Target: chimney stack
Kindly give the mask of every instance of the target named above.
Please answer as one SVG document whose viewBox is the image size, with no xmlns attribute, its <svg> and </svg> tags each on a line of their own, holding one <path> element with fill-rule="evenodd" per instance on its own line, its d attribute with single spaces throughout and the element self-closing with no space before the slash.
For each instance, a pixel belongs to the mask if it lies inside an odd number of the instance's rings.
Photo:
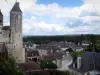
<svg viewBox="0 0 100 75">
<path fill-rule="evenodd" d="M 77 68 L 78 70 L 81 66 L 81 56 L 78 56 L 77 59 Z"/>
</svg>

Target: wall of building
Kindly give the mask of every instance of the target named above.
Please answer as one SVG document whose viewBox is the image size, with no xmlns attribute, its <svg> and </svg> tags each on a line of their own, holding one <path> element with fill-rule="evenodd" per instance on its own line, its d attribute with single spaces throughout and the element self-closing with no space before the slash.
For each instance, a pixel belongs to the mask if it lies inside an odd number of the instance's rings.
<svg viewBox="0 0 100 75">
<path fill-rule="evenodd" d="M 24 63 L 25 61 L 25 49 L 24 48 L 21 50 L 13 50 L 12 53 L 14 54 L 12 54 L 16 60 L 17 63 Z"/>
<path fill-rule="evenodd" d="M 0 42 L 2 42 L 2 26 L 0 24 Z"/>
<path fill-rule="evenodd" d="M 45 55 L 47 55 L 47 50 L 38 49 L 38 51 L 40 56 Z"/>
<path fill-rule="evenodd" d="M 9 38 L 10 31 L 8 30 L 2 30 L 2 38 L 3 36 L 2 40 L 3 42 L 8 43 L 10 42 L 10 36 Z"/>
</svg>

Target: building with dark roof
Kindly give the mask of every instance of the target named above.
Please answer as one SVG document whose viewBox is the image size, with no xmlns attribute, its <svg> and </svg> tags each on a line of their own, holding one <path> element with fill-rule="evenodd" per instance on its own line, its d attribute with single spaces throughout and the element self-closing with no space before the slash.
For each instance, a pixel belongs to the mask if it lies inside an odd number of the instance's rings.
<svg viewBox="0 0 100 75">
<path fill-rule="evenodd" d="M 100 53 L 92 52 L 87 52 L 83 53 L 84 54 L 80 57 L 77 57 L 77 60 L 76 60 L 69 66 L 70 68 L 71 69 L 78 72 L 82 74 L 85 74 L 89 72 L 91 75 L 96 75 L 100 74 Z"/>
</svg>

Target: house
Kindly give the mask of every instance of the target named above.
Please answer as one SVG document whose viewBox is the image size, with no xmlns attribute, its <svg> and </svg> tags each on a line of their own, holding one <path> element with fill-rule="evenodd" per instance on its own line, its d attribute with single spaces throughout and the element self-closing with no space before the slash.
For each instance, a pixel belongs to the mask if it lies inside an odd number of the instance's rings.
<svg viewBox="0 0 100 75">
<path fill-rule="evenodd" d="M 85 74 L 90 73 L 90 75 L 99 75 L 100 73 L 100 53 L 92 52 L 85 52 L 81 55 L 83 56 L 76 57 L 78 58 L 74 61 L 73 62 L 69 67 L 71 71 L 72 69 L 72 71 L 77 73 L 77 75 L 87 75 Z"/>
<path fill-rule="evenodd" d="M 29 60 L 33 61 L 37 63 L 39 63 L 39 62 L 41 58 L 38 51 L 36 50 L 29 49 L 28 52 L 26 49 L 26 59 Z"/>
<path fill-rule="evenodd" d="M 60 68 L 62 67 L 62 65 L 63 53 L 62 53 L 58 51 L 54 53 L 54 59 L 56 60 L 52 61 L 58 66 L 56 67 Z"/>
</svg>

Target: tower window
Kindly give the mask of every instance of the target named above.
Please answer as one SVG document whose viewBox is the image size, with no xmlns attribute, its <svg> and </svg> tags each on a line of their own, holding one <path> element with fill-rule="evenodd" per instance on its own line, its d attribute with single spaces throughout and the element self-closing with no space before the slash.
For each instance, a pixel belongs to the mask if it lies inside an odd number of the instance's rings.
<svg viewBox="0 0 100 75">
<path fill-rule="evenodd" d="M 9 33 L 9 38 L 11 36 Z"/>
<path fill-rule="evenodd" d="M 0 22 L 2 22 L 1 19 Z"/>
</svg>

